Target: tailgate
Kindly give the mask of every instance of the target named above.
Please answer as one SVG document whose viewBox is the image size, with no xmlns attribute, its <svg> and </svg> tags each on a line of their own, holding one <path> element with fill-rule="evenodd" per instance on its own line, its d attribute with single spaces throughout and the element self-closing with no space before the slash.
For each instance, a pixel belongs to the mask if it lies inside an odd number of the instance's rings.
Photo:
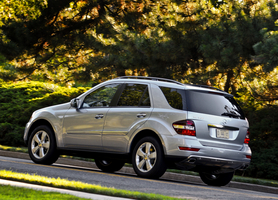
<svg viewBox="0 0 278 200">
<path fill-rule="evenodd" d="M 245 139 L 249 125 L 245 119 L 244 114 L 232 95 L 223 92 L 215 91 L 202 91 L 190 90 L 186 92 L 186 98 L 188 113 L 188 119 L 193 120 L 195 124 L 196 128 L 196 136 L 202 145 L 212 147 L 223 148 L 237 150 L 241 149 Z"/>
</svg>

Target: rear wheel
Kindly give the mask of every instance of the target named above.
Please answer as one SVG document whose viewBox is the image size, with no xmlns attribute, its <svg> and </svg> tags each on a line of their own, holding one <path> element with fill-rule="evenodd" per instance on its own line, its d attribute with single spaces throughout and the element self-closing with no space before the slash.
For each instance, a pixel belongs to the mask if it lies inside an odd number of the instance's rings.
<svg viewBox="0 0 278 200">
<path fill-rule="evenodd" d="M 98 168 L 105 172 L 113 172 L 118 171 L 124 166 L 125 162 L 121 161 L 112 160 L 100 159 L 95 159 L 95 162 Z"/>
<path fill-rule="evenodd" d="M 232 179 L 234 174 L 234 172 L 219 174 L 213 174 L 202 172 L 200 172 L 200 177 L 204 183 L 208 184 L 206 185 L 217 186 L 224 186 L 228 184 Z"/>
<path fill-rule="evenodd" d="M 134 170 L 137 174 L 138 176 L 148 178 L 158 178 L 162 176 L 165 172 L 167 168 L 165 162 L 164 155 L 162 147 L 159 142 L 155 138 L 151 137 L 145 137 L 140 140 L 136 145 L 133 151 L 132 158 L 132 162 Z"/>
<path fill-rule="evenodd" d="M 55 162 L 59 157 L 59 155 L 56 149 L 56 142 L 55 137 L 53 131 L 49 127 L 45 125 L 41 125 L 34 129 L 29 138 L 28 145 L 28 149 L 29 155 L 33 162 L 40 164 L 51 164 Z"/>
</svg>

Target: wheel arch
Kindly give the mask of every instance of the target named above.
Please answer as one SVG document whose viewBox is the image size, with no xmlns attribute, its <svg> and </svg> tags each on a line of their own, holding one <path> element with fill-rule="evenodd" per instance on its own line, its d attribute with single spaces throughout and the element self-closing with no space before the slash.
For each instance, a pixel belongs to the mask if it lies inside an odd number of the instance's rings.
<svg viewBox="0 0 278 200">
<path fill-rule="evenodd" d="M 31 125 L 31 126 L 28 132 L 27 137 L 27 143 L 29 140 L 29 138 L 31 134 L 34 130 L 35 128 L 39 126 L 44 125 L 48 126 L 53 132 L 55 137 L 56 143 L 57 146 L 57 140 L 56 136 L 55 131 L 51 123 L 48 121 L 44 119 L 40 119 L 36 121 Z"/>
<path fill-rule="evenodd" d="M 135 146 L 138 142 L 140 140 L 145 137 L 150 136 L 151 136 L 157 139 L 163 149 L 163 152 L 165 156 L 166 154 L 165 144 L 163 138 L 161 138 L 161 136 L 152 130 L 146 129 L 148 130 L 142 130 L 136 134 L 132 140 L 131 145 L 130 143 L 129 149 L 128 151 L 131 156 L 133 150 Z"/>
</svg>

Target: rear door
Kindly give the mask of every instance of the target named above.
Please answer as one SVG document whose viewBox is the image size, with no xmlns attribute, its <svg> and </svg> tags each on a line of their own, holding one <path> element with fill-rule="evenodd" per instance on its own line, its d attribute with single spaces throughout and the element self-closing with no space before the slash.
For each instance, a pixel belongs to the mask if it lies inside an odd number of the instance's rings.
<svg viewBox="0 0 278 200">
<path fill-rule="evenodd" d="M 231 95 L 225 93 L 217 92 L 202 91 L 186 90 L 186 102 L 188 113 L 188 118 L 194 120 L 196 128 L 196 136 L 202 145 L 206 146 L 222 148 L 237 150 L 241 150 L 247 131 L 248 127 L 248 123 L 245 119 L 244 115 L 241 109 L 237 103 Z"/>
<path fill-rule="evenodd" d="M 129 139 L 130 135 L 128 134 L 133 132 L 143 124 L 150 117 L 152 110 L 149 91 L 149 84 L 131 83 L 126 83 L 123 88 L 118 101 L 116 107 L 111 107 L 107 114 L 103 131 L 102 139 L 103 145 L 104 150 L 112 152 L 126 153 L 126 149 Z"/>
</svg>

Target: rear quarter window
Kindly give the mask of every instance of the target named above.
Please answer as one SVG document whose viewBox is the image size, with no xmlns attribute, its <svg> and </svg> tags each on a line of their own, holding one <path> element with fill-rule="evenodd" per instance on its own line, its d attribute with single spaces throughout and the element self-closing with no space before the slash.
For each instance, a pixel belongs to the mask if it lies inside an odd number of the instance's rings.
<svg viewBox="0 0 278 200">
<path fill-rule="evenodd" d="M 185 90 L 172 88 L 164 87 L 160 87 L 160 88 L 162 91 L 169 104 L 172 108 L 183 110 L 186 110 L 185 101 Z"/>
</svg>

